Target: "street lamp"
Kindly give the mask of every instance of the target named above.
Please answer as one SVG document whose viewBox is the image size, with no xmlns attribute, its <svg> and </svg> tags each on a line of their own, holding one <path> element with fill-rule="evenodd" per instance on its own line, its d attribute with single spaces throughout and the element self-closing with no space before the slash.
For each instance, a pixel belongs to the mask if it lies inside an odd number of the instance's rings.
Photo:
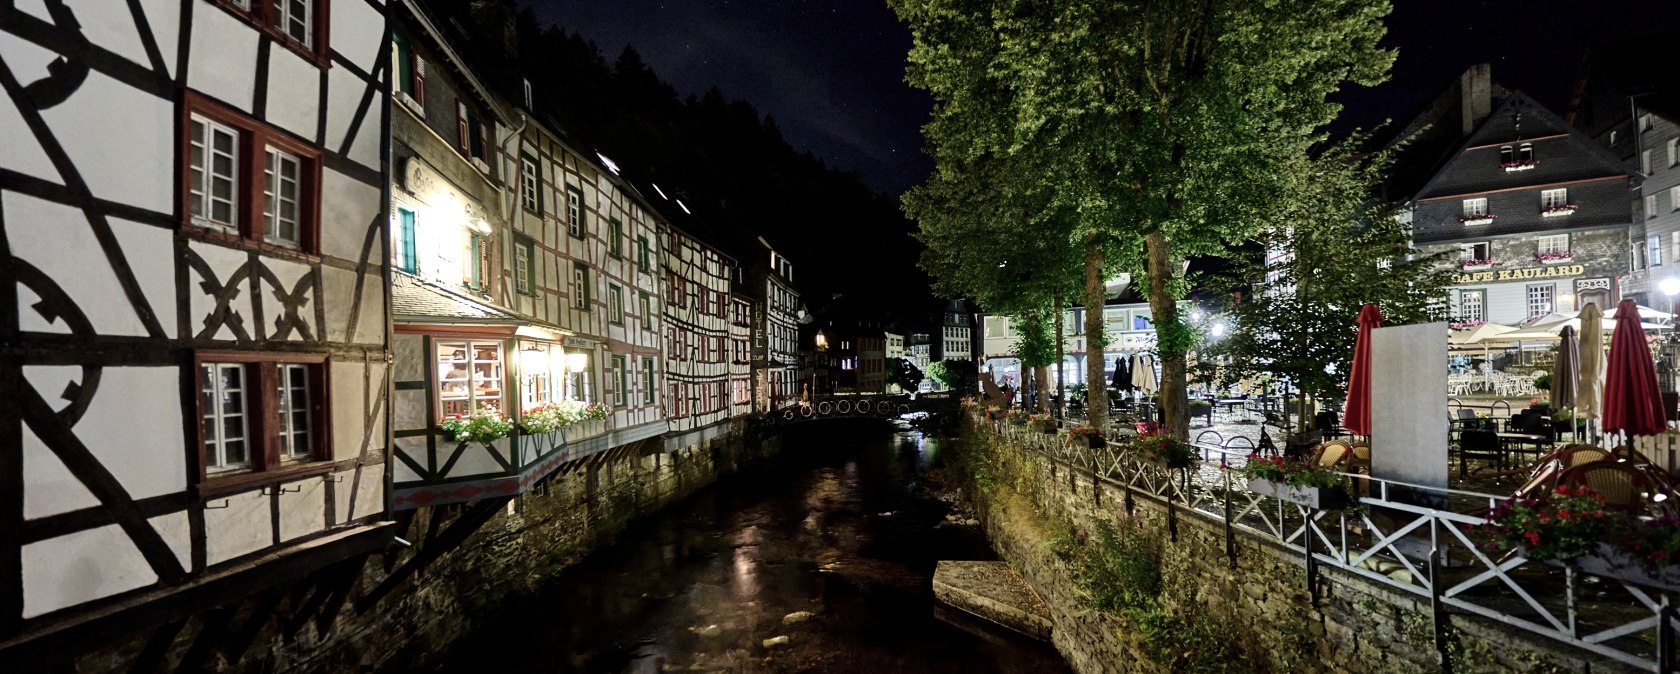
<svg viewBox="0 0 1680 674">
<path fill-rule="evenodd" d="M 1210 331 L 1210 335 L 1214 338 L 1220 338 L 1226 333 L 1226 325 L 1222 322 L 1218 322 L 1211 326 Z"/>
</svg>

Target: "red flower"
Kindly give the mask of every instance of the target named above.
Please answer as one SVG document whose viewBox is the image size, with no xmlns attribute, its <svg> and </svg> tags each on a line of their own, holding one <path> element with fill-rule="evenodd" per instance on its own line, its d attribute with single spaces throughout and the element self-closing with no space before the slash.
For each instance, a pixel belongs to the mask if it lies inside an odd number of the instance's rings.
<svg viewBox="0 0 1680 674">
<path fill-rule="evenodd" d="M 1540 546 L 1540 536 L 1538 532 L 1534 531 L 1528 531 L 1525 535 L 1531 546 Z"/>
</svg>

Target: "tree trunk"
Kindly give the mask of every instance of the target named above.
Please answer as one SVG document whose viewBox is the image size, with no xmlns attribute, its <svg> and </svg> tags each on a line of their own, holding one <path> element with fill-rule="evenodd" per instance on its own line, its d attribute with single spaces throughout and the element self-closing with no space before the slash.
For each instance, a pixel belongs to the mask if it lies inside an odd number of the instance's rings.
<svg viewBox="0 0 1680 674">
<path fill-rule="evenodd" d="M 1037 411 L 1041 413 L 1048 412 L 1049 408 L 1049 396 L 1048 392 L 1049 376 L 1048 366 L 1044 365 L 1039 365 L 1034 368 L 1035 386 L 1037 393 Z"/>
<path fill-rule="evenodd" d="M 1065 388 L 1064 365 L 1065 358 L 1064 345 L 1064 322 L 1060 319 L 1065 316 L 1065 306 L 1061 291 L 1056 291 L 1055 296 L 1056 353 L 1056 387 L 1057 412 L 1059 416 L 1065 405 Z"/>
<path fill-rule="evenodd" d="M 1189 421 L 1187 406 L 1187 371 L 1185 346 L 1160 342 L 1158 348 L 1162 372 L 1158 395 L 1159 404 L 1164 416 L 1163 430 L 1173 438 L 1188 439 Z M 1178 323 L 1176 299 L 1168 288 L 1173 275 L 1171 243 L 1159 231 L 1146 235 L 1145 242 L 1148 255 L 1147 272 L 1149 279 L 1149 300 L 1153 322 L 1159 335 L 1162 326 L 1172 326 Z"/>
<path fill-rule="evenodd" d="M 1108 403 L 1104 381 L 1104 347 L 1106 343 L 1106 330 L 1103 312 L 1105 301 L 1105 291 L 1103 275 L 1104 252 L 1102 247 L 1093 236 L 1086 239 L 1084 303 L 1085 308 L 1087 408 L 1088 422 L 1094 428 L 1106 433 L 1108 422 Z"/>
</svg>

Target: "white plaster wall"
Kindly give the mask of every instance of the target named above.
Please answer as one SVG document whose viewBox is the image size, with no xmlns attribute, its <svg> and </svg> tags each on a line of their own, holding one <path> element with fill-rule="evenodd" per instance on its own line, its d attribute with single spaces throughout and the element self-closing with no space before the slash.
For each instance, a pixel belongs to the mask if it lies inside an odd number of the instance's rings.
<svg viewBox="0 0 1680 674">
<path fill-rule="evenodd" d="M 403 437 L 394 439 L 396 451 L 400 452 L 421 466 L 428 466 L 426 439 L 422 437 Z M 422 478 L 404 462 L 393 458 L 391 462 L 394 482 L 399 483 L 417 482 Z"/>
<path fill-rule="evenodd" d="M 369 228 L 383 205 L 379 187 L 355 180 L 329 168 L 322 170 L 322 253 L 329 256 L 352 261 L 358 260 Z M 372 126 L 377 129 L 377 123 Z"/>
<path fill-rule="evenodd" d="M 394 359 L 394 381 L 421 381 L 425 376 L 424 366 L 430 360 L 424 350 L 423 338 L 419 335 L 407 334 L 398 334 L 393 336 L 392 347 Z"/>
<path fill-rule="evenodd" d="M 6 138 L 6 152 L 0 152 L 0 167 L 44 179 L 54 183 L 63 183 L 51 163 L 34 138 L 14 104 L 8 98 L 0 102 L 0 138 Z M 13 52 L 23 42 L 0 32 L 0 52 L 9 62 Z"/>
<path fill-rule="evenodd" d="M 342 1 L 332 3 L 330 7 L 330 19 L 332 23 L 332 49 L 366 72 L 371 72 L 375 66 L 381 39 L 384 33 L 385 17 L 366 1 Z"/>
<path fill-rule="evenodd" d="M 131 497 L 138 499 L 186 490 L 186 446 L 183 434 L 177 367 L 112 367 L 104 369 L 98 393 L 73 430 L 104 467 L 112 473 Z M 40 484 L 26 483 L 26 513 L 32 502 L 42 515 L 73 509 L 82 500 L 71 493 L 55 495 L 50 486 L 54 470 L 48 465 L 40 475 L 50 481 Z M 57 399 L 65 381 L 57 375 L 61 368 L 24 367 L 26 376 L 49 403 Z M 32 433 L 24 433 L 25 456 L 47 457 L 54 454 Z M 43 382 L 52 388 L 40 390 Z"/>
<path fill-rule="evenodd" d="M 176 309 L 174 249 L 173 235 L 170 230 L 113 217 L 107 220 L 147 301 L 158 321 L 165 337 L 174 338 L 177 330 Z"/>
<path fill-rule="evenodd" d="M 325 480 L 319 476 L 283 484 L 279 499 L 280 523 L 280 536 L 282 541 L 287 541 L 325 529 Z M 295 492 L 287 491 L 295 488 Z"/>
<path fill-rule="evenodd" d="M 23 617 L 27 619 L 63 608 L 153 584 L 158 578 L 128 537 L 118 525 L 113 524 L 23 546 L 22 554 L 24 604 Z"/>
<path fill-rule="evenodd" d="M 393 393 L 393 430 L 407 430 L 425 428 L 427 424 L 429 415 L 426 402 L 426 392 L 422 390 L 398 390 Z"/>
<path fill-rule="evenodd" d="M 4 210 L 8 242 L 14 255 L 38 267 L 63 289 L 92 323 L 96 331 L 106 335 L 145 336 L 147 331 L 130 305 L 115 274 L 80 212 L 74 209 L 13 192 L 0 193 L 0 209 Z M 172 255 L 156 259 L 150 258 L 159 248 L 166 248 L 170 233 L 166 230 L 154 228 L 148 233 L 135 228 L 144 227 L 113 221 L 113 227 L 123 233 L 118 240 L 134 240 L 138 250 L 125 253 L 142 284 L 163 284 L 163 288 L 151 289 L 154 294 L 173 293 Z M 25 325 L 42 326 L 42 321 L 33 307 L 21 303 L 16 309 Z M 173 308 L 173 302 L 152 307 L 167 332 L 172 326 L 171 313 L 158 313 Z"/>
<path fill-rule="evenodd" d="M 200 2 L 194 12 L 189 60 L 188 87 L 211 96 L 247 114 L 251 112 L 254 96 L 256 55 L 258 43 L 258 33 L 253 27 L 234 17 L 227 11 L 207 2 Z M 276 52 L 285 50 L 277 47 Z"/>
<path fill-rule="evenodd" d="M 344 479 L 337 485 L 335 493 L 335 511 L 338 521 L 334 524 L 342 524 L 353 519 L 359 519 L 383 512 L 385 502 L 383 472 L 381 464 L 370 464 L 362 469 L 359 481 L 354 470 L 347 470 L 334 474 Z M 352 511 L 352 487 L 355 487 L 354 506 Z"/>
<path fill-rule="evenodd" d="M 363 286 L 361 308 L 354 341 L 360 344 L 379 345 L 385 343 L 385 318 L 389 313 L 386 305 L 384 281 L 377 267 L 371 267 L 370 272 Z M 378 255 L 379 250 L 376 246 L 373 254 Z"/>
<path fill-rule="evenodd" d="M 326 127 L 324 137 L 327 145 L 335 151 L 352 140 L 348 134 L 367 84 L 349 70 L 342 68 L 333 68 L 328 70 L 328 93 Z M 380 101 L 376 98 L 374 106 L 370 108 L 361 127 L 366 133 L 377 136 L 379 132 L 379 109 L 377 105 Z M 351 158 L 372 168 L 377 168 L 379 164 L 377 156 L 372 157 L 372 163 L 368 161 L 369 157 L 352 155 Z"/>
<path fill-rule="evenodd" d="M 365 406 L 369 400 L 368 389 L 364 381 L 364 373 L 369 369 L 359 360 L 335 359 L 328 362 L 331 393 L 331 422 L 333 455 L 335 460 L 357 457 L 363 445 L 367 429 L 365 420 L 367 413 Z M 375 393 L 382 391 L 383 382 L 377 379 L 373 383 Z M 376 447 L 382 444 L 376 439 L 372 446 Z"/>
<path fill-rule="evenodd" d="M 272 257 L 264 257 L 261 262 L 278 280 L 281 288 L 290 293 L 298 284 L 301 279 L 310 273 L 310 267 L 293 261 Z M 278 322 L 285 316 L 282 305 L 275 299 L 272 288 L 263 280 L 262 293 L 258 299 L 264 303 L 266 323 L 261 334 L 270 336 L 276 334 Z M 305 296 L 309 301 L 297 314 L 315 337 L 320 338 L 319 326 L 315 325 L 315 302 L 322 300 L 311 291 L 306 291 Z M 297 330 L 293 330 L 286 341 L 303 341 L 303 337 Z"/>
<path fill-rule="evenodd" d="M 262 495 L 258 489 L 209 501 L 204 512 L 208 564 L 213 565 L 269 547 L 272 543 L 272 526 L 270 498 Z"/>
<path fill-rule="evenodd" d="M 148 522 L 168 546 L 184 569 L 191 569 L 191 527 L 187 511 L 183 510 L 149 518 Z"/>
<path fill-rule="evenodd" d="M 492 458 L 483 444 L 475 442 L 470 443 L 445 477 L 450 478 L 459 478 L 487 474 L 501 473 L 505 470 Z M 439 461 L 444 461 L 453 448 L 446 444 L 440 444 Z M 495 444 L 502 445 L 497 453 L 506 458 L 505 444 L 507 439 L 497 440 Z"/>
<path fill-rule="evenodd" d="M 34 519 L 96 506 L 101 504 L 42 441 L 26 425 L 23 429 L 24 513 L 25 519 Z"/>
<path fill-rule="evenodd" d="M 203 259 L 212 272 L 218 284 L 224 284 L 249 260 L 246 253 L 214 244 L 193 241 L 188 243 L 189 247 Z M 188 326 L 188 337 L 195 335 L 205 327 L 207 319 L 216 308 L 215 298 L 202 288 L 198 271 L 189 269 L 187 289 L 190 297 L 191 321 Z M 229 307 L 242 318 L 248 334 L 255 335 L 255 326 L 251 325 L 253 315 L 251 295 L 248 284 L 240 284 L 241 291 L 229 302 Z M 211 338 L 223 340 L 234 340 L 237 336 L 225 320 Z"/>
<path fill-rule="evenodd" d="M 318 113 L 321 70 L 294 51 L 276 46 L 270 49 L 266 113 L 268 122 L 312 142 L 318 137 Z M 333 7 L 342 4 L 357 5 L 361 2 L 334 2 Z M 336 34 L 338 25 L 331 27 Z"/>
</svg>

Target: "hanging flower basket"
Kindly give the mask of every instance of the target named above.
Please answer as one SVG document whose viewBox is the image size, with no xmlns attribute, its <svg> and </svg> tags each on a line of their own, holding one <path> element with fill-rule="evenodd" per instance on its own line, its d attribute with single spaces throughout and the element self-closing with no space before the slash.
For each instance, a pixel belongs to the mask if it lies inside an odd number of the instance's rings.
<svg viewBox="0 0 1680 674">
<path fill-rule="evenodd" d="M 1006 419 L 1010 424 L 1019 426 L 1027 423 L 1029 416 L 1028 412 L 1022 409 L 1010 409 L 1006 415 Z"/>
<path fill-rule="evenodd" d="M 1086 424 L 1077 424 L 1068 431 L 1071 438 L 1082 438 L 1086 440 L 1089 448 L 1096 449 L 1102 448 L 1106 446 L 1106 440 L 1100 431 Z"/>
<path fill-rule="evenodd" d="M 1049 414 L 1034 414 L 1029 417 L 1028 424 L 1032 429 L 1048 435 L 1054 435 L 1057 431 L 1057 423 L 1054 417 Z"/>
<path fill-rule="evenodd" d="M 1320 510 L 1340 510 L 1348 507 L 1351 500 L 1345 488 L 1340 485 L 1328 487 L 1300 486 L 1263 479 L 1251 479 L 1247 484 L 1249 491 L 1281 500 Z"/>
</svg>

